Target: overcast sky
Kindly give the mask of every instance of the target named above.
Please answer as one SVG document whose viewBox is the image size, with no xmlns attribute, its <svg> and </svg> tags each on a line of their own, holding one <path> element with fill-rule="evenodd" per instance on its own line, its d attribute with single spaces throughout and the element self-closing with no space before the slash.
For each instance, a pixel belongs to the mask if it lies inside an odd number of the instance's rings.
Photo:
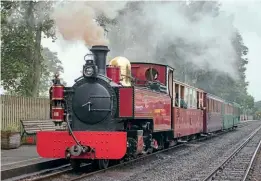
<svg viewBox="0 0 261 181">
<path fill-rule="evenodd" d="M 248 92 L 256 99 L 254 101 L 261 100 L 261 1 L 222 1 L 223 6 L 222 7 L 223 10 L 229 13 L 234 14 L 234 26 L 238 28 L 243 37 L 244 42 L 249 49 L 249 55 L 248 53 L 249 62 L 246 73 L 247 79 L 249 82 Z M 62 76 L 68 84 L 68 85 L 72 85 L 75 79 L 81 75 L 80 71 L 84 63 L 83 56 L 89 51 L 81 42 L 77 42 L 74 44 L 69 44 L 65 42 L 60 38 L 57 39 L 59 40 L 52 44 L 51 40 L 45 39 L 43 41 L 43 45 L 51 49 L 49 50 L 58 52 L 58 56 L 60 60 L 62 60 L 65 72 Z"/>
<path fill-rule="evenodd" d="M 261 55 L 260 57 L 261 49 L 261 1 L 245 0 L 247 1 L 226 1 L 222 2 L 223 4 L 223 9 L 228 12 L 234 14 L 234 24 L 239 30 L 243 38 L 245 44 L 249 49 L 248 57 L 249 61 L 246 72 L 247 80 L 249 83 L 248 91 L 255 99 L 255 101 L 261 100 Z"/>
</svg>

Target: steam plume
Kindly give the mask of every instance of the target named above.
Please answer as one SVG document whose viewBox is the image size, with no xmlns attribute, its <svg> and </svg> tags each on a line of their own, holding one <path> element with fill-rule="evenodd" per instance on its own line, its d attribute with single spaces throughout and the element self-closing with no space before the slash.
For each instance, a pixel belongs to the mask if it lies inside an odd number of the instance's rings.
<svg viewBox="0 0 261 181">
<path fill-rule="evenodd" d="M 108 2 L 99 1 L 91 2 L 93 1 L 81 2 L 66 2 L 57 4 L 57 5 L 52 15 L 58 30 L 61 34 L 65 40 L 71 41 L 80 40 L 84 40 L 85 44 L 90 46 L 97 45 L 108 45 L 109 41 L 105 36 L 103 27 L 100 26 L 95 20 L 99 15 L 104 14 L 106 17 L 113 18 L 117 15 L 117 10 L 121 9 L 125 4 L 125 2 L 118 2 L 113 6 L 109 6 Z"/>
</svg>

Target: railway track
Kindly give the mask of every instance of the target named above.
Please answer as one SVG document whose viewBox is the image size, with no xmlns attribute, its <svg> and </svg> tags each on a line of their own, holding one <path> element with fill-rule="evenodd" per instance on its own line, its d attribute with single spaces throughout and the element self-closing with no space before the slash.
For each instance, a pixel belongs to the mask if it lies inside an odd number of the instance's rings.
<svg viewBox="0 0 261 181">
<path fill-rule="evenodd" d="M 134 162 L 141 161 L 142 159 L 146 159 L 160 153 L 162 153 L 170 151 L 192 143 L 198 142 L 218 136 L 225 133 L 227 133 L 230 131 L 223 131 L 225 132 L 221 132 L 208 136 L 210 137 L 201 137 L 195 140 L 190 141 L 185 143 L 181 143 L 175 146 L 168 148 L 169 149 L 160 150 L 151 154 L 142 156 L 139 157 L 126 162 L 110 165 L 107 169 L 97 170 L 92 170 L 91 165 L 92 164 L 87 164 L 81 167 L 79 171 L 77 172 L 73 171 L 71 167 L 70 166 L 66 166 L 62 169 L 53 169 L 47 172 L 42 173 L 41 174 L 28 177 L 21 179 L 18 180 L 23 181 L 41 181 L 60 180 L 75 181 L 100 173 L 110 170 L 122 167 L 123 166 L 128 165 Z M 243 124 L 239 126 L 242 126 L 246 124 Z M 52 173 L 48 173 L 48 172 L 50 172 Z"/>
<path fill-rule="evenodd" d="M 213 137 L 220 136 L 218 135 L 223 134 L 228 132 L 230 131 L 224 131 L 226 132 L 222 132 L 209 136 L 211 137 L 199 137 L 201 138 L 186 143 L 182 143 L 173 147 L 155 152 L 149 155 L 142 156 L 132 160 L 123 163 L 117 164 L 115 164 L 111 166 L 106 169 L 100 170 L 92 170 L 91 165 L 92 164 L 86 164 L 80 168 L 79 172 L 74 172 L 70 166 L 71 165 L 65 165 L 61 168 L 56 168 L 41 172 L 41 173 L 36 174 L 29 176 L 24 177 L 20 179 L 17 180 L 22 181 L 35 181 L 56 180 L 66 180 L 73 181 L 78 180 L 100 173 L 113 169 L 127 165 L 133 162 L 139 161 L 160 153 L 166 152 L 186 145 L 195 142 L 204 141 L 202 140 L 210 139 Z M 238 125 L 239 128 L 249 125 L 246 123 L 242 123 Z"/>
<path fill-rule="evenodd" d="M 138 157 L 129 161 L 117 164 L 114 164 L 105 169 L 99 170 L 92 170 L 91 165 L 92 164 L 87 164 L 81 167 L 79 171 L 77 172 L 76 172 L 70 167 L 69 166 L 62 170 L 56 171 L 53 170 L 51 174 L 45 173 L 38 176 L 34 176 L 25 178 L 24 179 L 20 179 L 20 181 L 38 181 L 57 180 L 55 179 L 60 180 L 75 181 L 84 178 L 113 169 L 127 165 L 137 161 L 139 161 L 155 155 L 161 153 L 169 151 L 185 145 L 186 145 L 186 143 L 182 143 L 182 144 L 177 145 L 170 148 L 158 151 L 148 155 Z M 194 141 L 198 141 L 200 140 L 196 140 Z"/>
<path fill-rule="evenodd" d="M 251 167 L 257 153 L 260 148 L 261 142 L 261 126 L 255 130 L 244 142 L 227 157 L 226 157 L 224 161 L 217 165 L 206 177 L 201 180 L 203 181 L 211 181 L 209 180 L 215 181 L 222 180 L 237 181 L 241 180 L 246 181 Z M 200 179 L 195 178 L 192 180 L 200 180 Z"/>
<path fill-rule="evenodd" d="M 261 163 L 260 165 L 261 161 L 261 145 L 259 145 L 259 149 L 260 150 L 256 149 L 255 153 L 252 158 L 252 161 L 249 167 L 249 172 L 247 176 L 244 181 L 257 181 L 261 179 Z M 259 144 L 261 144 L 260 142 Z"/>
<path fill-rule="evenodd" d="M 261 163 L 261 138 L 258 146 L 255 151 L 253 155 L 250 163 L 244 178 L 243 181 L 249 181 L 254 180 L 259 181 L 256 179 L 261 179 L 261 168 L 257 168 L 260 167 L 261 167 L 260 165 L 257 165 Z"/>
</svg>

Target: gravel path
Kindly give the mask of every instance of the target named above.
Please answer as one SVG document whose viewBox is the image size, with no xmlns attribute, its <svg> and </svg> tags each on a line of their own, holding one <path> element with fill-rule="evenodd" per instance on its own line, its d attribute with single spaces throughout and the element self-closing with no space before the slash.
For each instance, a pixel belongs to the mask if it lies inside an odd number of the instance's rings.
<svg viewBox="0 0 261 181">
<path fill-rule="evenodd" d="M 261 125 L 261 122 L 256 121 L 254 122 L 243 123 L 245 124 L 245 126 L 241 126 L 235 131 L 229 132 L 209 140 L 188 145 L 174 150 L 166 153 L 162 153 L 157 155 L 153 157 L 124 167 L 119 169 L 111 170 L 82 180 L 89 181 L 132 181 L 172 181 L 170 180 L 179 181 L 187 180 L 189 181 L 193 181 L 193 178 L 200 176 L 204 170 L 208 170 L 218 165 L 210 163 L 217 163 L 217 161 L 222 161 L 221 157 L 231 154 L 234 149 L 238 147 L 243 140 L 254 130 Z"/>
</svg>

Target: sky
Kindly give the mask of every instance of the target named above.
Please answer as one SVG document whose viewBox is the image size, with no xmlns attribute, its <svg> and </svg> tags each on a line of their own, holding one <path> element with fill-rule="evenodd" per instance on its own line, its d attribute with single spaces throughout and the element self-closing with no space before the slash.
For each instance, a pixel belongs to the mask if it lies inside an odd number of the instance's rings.
<svg viewBox="0 0 261 181">
<path fill-rule="evenodd" d="M 261 47 L 261 1 L 252 1 L 222 1 L 222 10 L 223 10 L 234 15 L 234 25 L 240 32 L 243 38 L 245 44 L 249 49 L 248 57 L 249 61 L 247 67 L 246 76 L 248 83 L 249 81 L 248 91 L 255 99 L 255 101 L 261 100 L 261 59 L 260 55 Z M 42 45 L 49 48 L 50 50 L 58 53 L 58 58 L 62 61 L 64 68 L 64 73 L 62 76 L 69 86 L 73 85 L 75 79 L 81 76 L 80 70 L 82 69 L 82 65 L 85 63 L 83 57 L 88 53 L 88 49 L 84 45 L 82 42 L 75 42 L 74 44 L 66 42 L 59 37 L 58 36 L 58 40 L 54 43 L 49 39 L 42 39 Z"/>
<path fill-rule="evenodd" d="M 261 59 L 260 55 L 261 47 L 261 1 L 253 1 L 226 1 L 222 2 L 224 11 L 234 14 L 234 27 L 238 28 L 243 38 L 245 44 L 249 49 L 248 57 L 249 61 L 246 72 L 246 78 L 249 83 L 248 92 L 255 98 L 255 102 L 261 100 L 261 68 Z"/>
</svg>

